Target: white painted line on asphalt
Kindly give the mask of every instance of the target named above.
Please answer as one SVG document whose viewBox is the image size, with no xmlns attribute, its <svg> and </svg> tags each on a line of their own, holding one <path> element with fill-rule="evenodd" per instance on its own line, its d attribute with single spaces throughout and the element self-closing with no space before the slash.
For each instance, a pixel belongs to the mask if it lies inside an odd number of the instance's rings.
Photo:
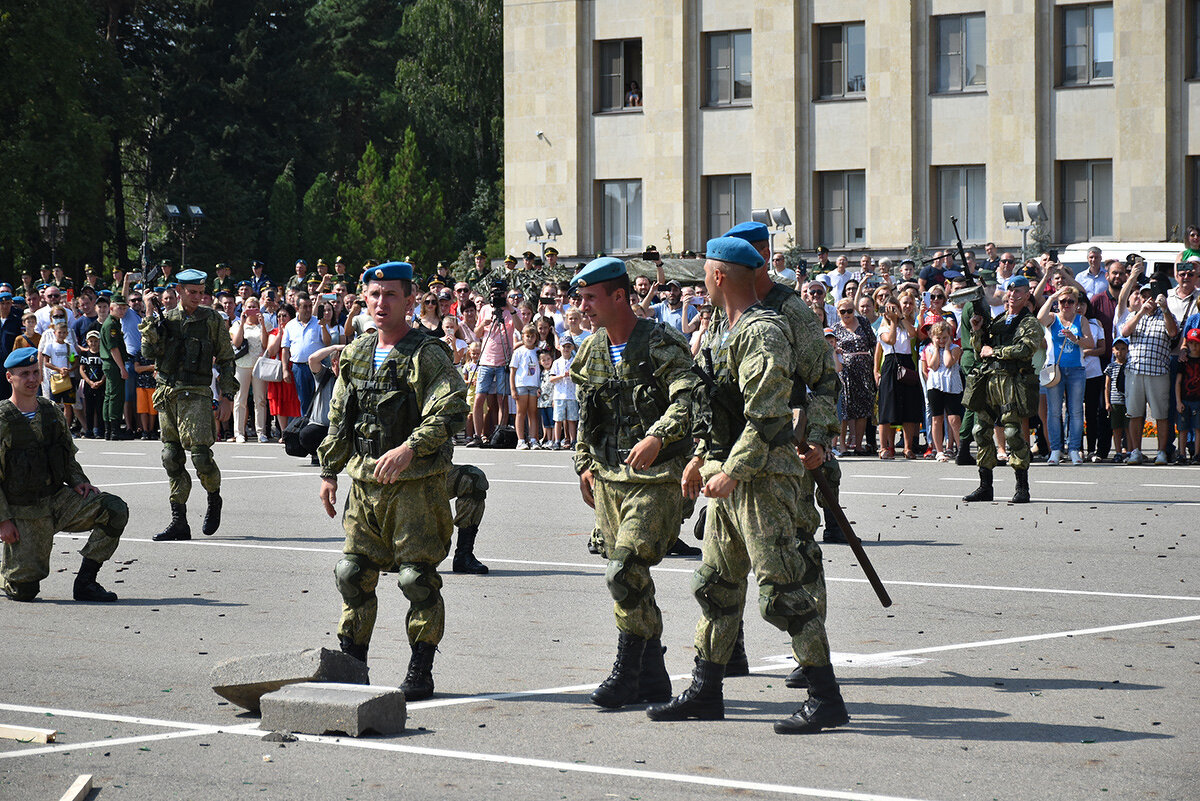
<svg viewBox="0 0 1200 801">
<path fill-rule="evenodd" d="M 1200 489 L 1200 485 L 1192 484 L 1166 484 L 1148 483 L 1140 485 L 1143 487 L 1152 488 L 1172 488 L 1195 489 Z"/>
<path fill-rule="evenodd" d="M 1111 591 L 1097 591 L 1045 588 L 942 583 L 893 580 L 889 579 L 887 585 L 958 589 L 1067 595 L 1110 597 L 1144 600 L 1163 600 L 1200 601 L 1200 596 L 1184 596 L 1155 594 L 1127 593 Z M 860 583 L 865 584 L 869 581 L 864 578 L 834 578 L 826 577 L 826 582 Z M 490 558 L 489 561 L 503 561 Z"/>
<path fill-rule="evenodd" d="M 937 480 L 940 481 L 950 481 L 965 482 L 976 483 L 980 480 L 976 477 L 942 477 Z"/>
<path fill-rule="evenodd" d="M 533 480 L 497 479 L 489 478 L 489 483 L 504 483 L 521 484 L 544 485 L 550 485 L 579 486 L 579 481 L 555 481 Z"/>
<path fill-rule="evenodd" d="M 239 459 L 268 460 L 275 460 L 281 458 L 280 456 L 261 456 L 239 455 L 235 455 L 230 458 Z"/>
<path fill-rule="evenodd" d="M 113 465 L 81 464 L 80 467 L 91 469 L 106 469 L 154 470 L 166 472 L 162 465 Z M 280 469 L 260 469 L 256 470 L 245 469 L 220 468 L 222 473 L 268 474 L 309 475 L 318 475 L 314 473 L 299 472 L 289 473 Z"/>
<path fill-rule="evenodd" d="M 206 728 L 214 724 L 200 723 L 190 723 L 152 718 L 95 712 L 90 712 L 35 706 L 0 703 L 0 710 L 12 712 L 113 722 L 169 728 L 190 729 Z M 243 726 L 253 726 L 257 723 L 243 724 Z"/>
<path fill-rule="evenodd" d="M 895 492 L 878 492 L 841 490 L 841 495 L 850 495 L 872 497 L 899 498 L 935 498 L 940 499 L 961 500 L 961 496 L 950 494 L 916 493 L 902 490 Z M 1094 504 L 1115 503 L 1122 503 L 1136 505 L 1141 505 L 1145 502 L 1140 499 L 1129 498 L 1124 500 L 1096 499 L 1084 497 L 1069 498 L 1051 497 L 1053 498 L 1033 497 L 1033 504 L 1042 503 L 1073 503 L 1077 504 L 1088 503 Z M 1200 505 L 1198 501 L 1183 501 L 1164 499 L 1150 502 L 1175 507 Z M 999 505 L 1012 505 L 1002 499 L 998 499 L 992 503 Z M 517 483 L 540 483 L 538 482 L 513 482 Z M 981 502 L 974 506 L 984 506 Z M 973 483 L 979 479 L 970 479 Z"/>
<path fill-rule="evenodd" d="M 903 475 L 879 474 L 857 474 L 843 473 L 844 478 L 855 478 L 884 479 L 907 480 L 911 477 Z"/>
<path fill-rule="evenodd" d="M 514 466 L 520 467 L 535 468 L 549 468 L 565 470 L 570 468 L 570 466 L 550 463 L 542 464 L 528 464 L 518 463 Z"/>
<path fill-rule="evenodd" d="M 134 456 L 146 456 L 150 454 L 143 452 L 100 452 L 101 455 L 111 455 Z"/>
<path fill-rule="evenodd" d="M 342 550 L 338 548 L 324 548 L 289 546 L 267 545 L 222 541 L 206 540 L 192 540 L 161 543 L 148 538 L 135 538 L 122 536 L 122 542 L 152 543 L 157 546 L 178 547 L 196 546 L 237 548 L 335 554 L 341 554 Z M 58 538 L 82 541 L 88 539 L 88 534 L 60 534 L 54 535 Z"/>
<path fill-rule="evenodd" d="M 0 753 L 0 760 L 33 756 L 52 753 L 83 751 L 90 749 L 108 748 L 115 746 L 200 736 L 221 733 L 223 729 L 216 727 L 208 727 L 148 735 L 123 737 L 71 744 L 66 744 Z"/>
<path fill-rule="evenodd" d="M 223 476 L 222 481 L 254 480 L 258 479 L 303 476 L 310 475 L 315 478 L 319 475 L 315 473 L 268 473 L 261 471 L 221 471 L 224 472 L 239 472 L 260 473 L 255 475 Z M 144 486 L 168 484 L 168 480 L 95 484 L 101 488 L 108 488 L 130 486 Z"/>
<path fill-rule="evenodd" d="M 1039 484 L 1060 485 L 1083 486 L 1096 484 L 1099 482 L 1079 481 L 1066 481 L 1044 480 L 1036 480 L 1031 483 Z"/>
</svg>

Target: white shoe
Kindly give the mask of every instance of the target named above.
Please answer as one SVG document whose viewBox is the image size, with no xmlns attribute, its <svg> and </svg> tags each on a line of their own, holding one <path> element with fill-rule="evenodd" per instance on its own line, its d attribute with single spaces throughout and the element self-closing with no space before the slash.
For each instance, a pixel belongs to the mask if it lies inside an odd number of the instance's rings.
<svg viewBox="0 0 1200 801">
<path fill-rule="evenodd" d="M 949 457 L 944 451 L 937 454 L 936 459 L 937 462 L 949 462 Z"/>
<path fill-rule="evenodd" d="M 1166 465 L 1169 463 L 1166 452 L 1162 450 L 1159 450 L 1156 456 L 1154 463 L 1157 465 Z"/>
<path fill-rule="evenodd" d="M 235 438 L 235 444 L 245 444 L 246 440 L 243 435 L 237 435 Z"/>
<path fill-rule="evenodd" d="M 258 442 L 264 444 L 269 442 L 268 436 L 259 433 L 258 438 Z"/>
<path fill-rule="evenodd" d="M 1057 449 L 1052 451 L 1048 459 L 1048 464 L 1055 465 L 1060 465 L 1062 458 L 1062 451 Z"/>
<path fill-rule="evenodd" d="M 1130 453 L 1126 463 L 1130 465 L 1140 465 L 1143 461 L 1143 456 L 1140 449 L 1133 449 Z"/>
<path fill-rule="evenodd" d="M 1070 451 L 1070 458 L 1072 465 L 1082 465 L 1084 461 L 1080 452 L 1078 451 Z"/>
<path fill-rule="evenodd" d="M 528 442 L 524 441 L 519 441 L 516 447 L 516 450 L 529 450 L 530 447 Z"/>
</svg>

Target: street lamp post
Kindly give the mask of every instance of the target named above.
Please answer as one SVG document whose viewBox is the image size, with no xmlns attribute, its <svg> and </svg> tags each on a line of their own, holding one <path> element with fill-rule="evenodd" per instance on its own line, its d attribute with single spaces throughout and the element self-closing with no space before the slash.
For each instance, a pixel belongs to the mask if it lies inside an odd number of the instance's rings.
<svg viewBox="0 0 1200 801">
<path fill-rule="evenodd" d="M 56 254 L 58 245 L 64 241 L 65 231 L 69 223 L 69 213 L 65 208 L 65 204 L 60 202 L 60 210 L 55 214 L 48 212 L 44 200 L 38 214 L 39 224 L 43 240 L 49 245 L 51 253 L 50 265 L 52 270 L 56 263 Z"/>
<path fill-rule="evenodd" d="M 186 213 L 181 211 L 178 205 L 167 203 L 165 207 L 169 229 L 178 236 L 181 244 L 181 270 L 186 263 L 186 251 L 188 244 L 197 234 L 199 225 L 206 215 L 198 205 L 185 205 Z"/>
</svg>

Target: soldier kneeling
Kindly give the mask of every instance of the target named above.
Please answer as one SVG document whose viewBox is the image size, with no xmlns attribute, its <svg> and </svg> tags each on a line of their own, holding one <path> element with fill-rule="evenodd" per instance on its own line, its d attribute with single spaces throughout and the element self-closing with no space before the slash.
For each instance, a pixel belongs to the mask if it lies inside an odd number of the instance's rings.
<svg viewBox="0 0 1200 801">
<path fill-rule="evenodd" d="M 77 601 L 116 602 L 117 595 L 105 589 L 95 580 L 101 564 L 113 555 L 128 519 L 128 507 L 121 499 L 90 484 L 75 456 L 76 448 L 61 410 L 52 402 L 37 395 L 42 377 L 35 348 L 23 348 L 13 351 L 4 362 L 7 379 L 12 388 L 12 399 L 0 401 L 0 541 L 4 542 L 2 568 L 3 588 L 8 597 L 18 601 L 33 601 L 39 593 L 41 581 L 49 575 L 49 559 L 56 531 L 93 531 L 82 550 L 82 564 L 74 584 L 73 597 Z"/>
</svg>

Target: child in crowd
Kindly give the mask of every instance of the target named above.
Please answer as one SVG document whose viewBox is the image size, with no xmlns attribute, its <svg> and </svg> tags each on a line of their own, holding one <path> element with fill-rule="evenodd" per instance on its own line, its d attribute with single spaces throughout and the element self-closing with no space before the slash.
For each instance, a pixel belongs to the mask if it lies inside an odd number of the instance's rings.
<svg viewBox="0 0 1200 801">
<path fill-rule="evenodd" d="M 1112 350 L 1112 359 L 1104 371 L 1105 377 L 1105 386 L 1104 395 L 1106 407 L 1109 415 L 1112 434 L 1112 459 L 1114 463 L 1124 463 L 1128 458 L 1129 454 L 1127 449 L 1129 441 L 1125 397 L 1125 370 L 1129 349 L 1129 340 L 1124 337 L 1119 337 L 1114 340 Z"/>
<path fill-rule="evenodd" d="M 1192 463 L 1200 464 L 1200 329 L 1194 328 L 1185 333 L 1186 357 L 1180 361 L 1175 387 L 1175 397 L 1178 412 L 1177 423 L 1178 441 L 1177 447 L 1181 463 L 1187 452 L 1189 432 L 1193 435 Z"/>
<path fill-rule="evenodd" d="M 152 403 L 152 397 L 156 387 L 155 368 L 154 361 L 145 357 L 140 352 L 134 355 L 134 363 L 136 394 L 136 408 L 140 421 L 142 432 L 142 439 L 151 440 L 156 438 L 158 412 Z"/>
<path fill-rule="evenodd" d="M 476 377 L 479 365 L 478 361 L 481 351 L 481 346 L 479 342 L 474 342 L 467 346 L 463 362 L 459 366 L 460 374 L 467 387 L 467 403 L 469 409 L 473 408 L 476 395 Z M 468 414 L 466 422 L 465 437 L 464 441 L 469 440 L 474 437 L 475 433 L 472 415 Z"/>
<path fill-rule="evenodd" d="M 539 420 L 542 430 L 540 445 L 542 449 L 557 449 L 558 441 L 555 437 L 555 430 L 553 418 L 553 394 L 554 384 L 551 379 L 551 371 L 555 358 L 555 353 L 548 349 L 538 349 L 538 358 L 541 377 L 537 405 Z"/>
<path fill-rule="evenodd" d="M 958 436 L 963 411 L 962 400 L 964 388 L 959 363 L 962 349 L 952 341 L 953 326 L 945 321 L 934 322 L 930 329 L 931 343 L 924 348 L 922 354 L 922 363 L 927 389 L 926 393 L 931 416 L 932 436 L 938 462 L 947 462 L 950 458 L 944 448 L 946 423 L 948 422 L 951 451 L 956 453 L 960 443 Z"/>
<path fill-rule="evenodd" d="M 73 428 L 73 422 L 75 398 L 75 387 L 71 375 L 77 358 L 71 344 L 68 340 L 68 329 L 66 321 L 55 321 L 50 340 L 42 346 L 42 365 L 61 382 L 64 388 L 57 391 L 53 389 L 56 379 L 51 378 L 51 400 L 59 404 L 64 413 L 68 428 Z"/>
<path fill-rule="evenodd" d="M 555 426 L 555 439 L 560 449 L 573 449 L 576 436 L 579 416 L 579 406 L 576 393 L 576 387 L 569 374 L 570 366 L 575 354 L 575 339 L 569 335 L 564 335 L 561 341 L 562 354 L 553 364 L 550 371 L 553 384 L 553 414 Z"/>
<path fill-rule="evenodd" d="M 41 336 L 36 330 L 37 320 L 36 313 L 32 310 L 24 312 L 22 316 L 23 332 L 15 338 L 13 346 L 14 350 L 27 347 L 32 347 L 36 349 L 39 347 Z"/>
<path fill-rule="evenodd" d="M 87 350 L 80 356 L 80 371 L 83 384 L 83 418 L 82 433 L 85 438 L 101 438 L 103 434 L 103 417 L 104 381 L 103 364 L 99 349 L 100 341 L 100 333 L 97 329 L 87 332 L 86 338 Z"/>
<path fill-rule="evenodd" d="M 540 369 L 537 353 L 537 328 L 531 324 L 526 324 L 522 330 L 522 344 L 514 350 L 510 363 L 511 368 L 509 375 L 511 395 L 516 401 L 516 431 L 518 439 L 517 450 L 538 449 L 539 421 L 537 410 L 537 400 L 540 389 Z"/>
</svg>

